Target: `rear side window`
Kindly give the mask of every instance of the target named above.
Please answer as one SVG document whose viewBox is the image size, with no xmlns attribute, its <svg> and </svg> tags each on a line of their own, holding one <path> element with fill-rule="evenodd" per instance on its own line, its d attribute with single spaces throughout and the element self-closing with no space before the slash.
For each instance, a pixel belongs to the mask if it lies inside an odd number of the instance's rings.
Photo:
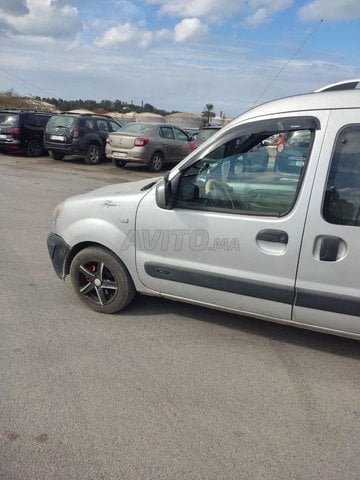
<svg viewBox="0 0 360 480">
<path fill-rule="evenodd" d="M 3 127 L 17 127 L 19 124 L 19 116 L 16 114 L 15 114 L 0 112 L 0 126 Z"/>
<path fill-rule="evenodd" d="M 109 128 L 108 124 L 106 120 L 97 120 L 97 126 L 99 131 L 104 132 L 109 132 Z"/>
<path fill-rule="evenodd" d="M 172 127 L 160 127 L 159 132 L 161 137 L 167 139 L 175 139 L 174 134 Z"/>
<path fill-rule="evenodd" d="M 323 205 L 323 216 L 326 221 L 333 224 L 360 226 L 360 125 L 351 125 L 342 129 L 338 136 L 335 147 L 328 176 Z"/>
</svg>

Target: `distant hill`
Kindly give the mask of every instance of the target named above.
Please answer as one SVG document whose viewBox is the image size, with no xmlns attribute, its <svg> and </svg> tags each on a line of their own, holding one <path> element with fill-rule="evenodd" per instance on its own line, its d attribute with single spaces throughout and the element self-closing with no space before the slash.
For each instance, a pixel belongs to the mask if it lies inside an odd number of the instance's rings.
<svg viewBox="0 0 360 480">
<path fill-rule="evenodd" d="M 46 102 L 30 97 L 22 97 L 11 91 L 5 92 L 0 92 L 0 109 L 11 108 L 29 109 L 42 111 L 53 112 L 55 113 L 59 111 L 56 106 L 50 103 Z"/>
</svg>

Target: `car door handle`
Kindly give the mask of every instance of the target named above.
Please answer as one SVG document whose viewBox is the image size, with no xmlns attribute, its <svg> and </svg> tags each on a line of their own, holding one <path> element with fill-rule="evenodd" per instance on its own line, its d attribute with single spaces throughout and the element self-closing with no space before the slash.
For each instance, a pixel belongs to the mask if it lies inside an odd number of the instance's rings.
<svg viewBox="0 0 360 480">
<path fill-rule="evenodd" d="M 336 261 L 338 256 L 339 248 L 341 239 L 339 237 L 331 236 L 323 236 L 321 240 L 320 247 L 320 260 L 323 261 Z"/>
<path fill-rule="evenodd" d="M 285 246 L 288 242 L 288 235 L 285 231 L 272 229 L 265 229 L 267 230 L 263 230 L 258 233 L 256 239 L 259 240 L 269 242 L 285 244 Z"/>
</svg>

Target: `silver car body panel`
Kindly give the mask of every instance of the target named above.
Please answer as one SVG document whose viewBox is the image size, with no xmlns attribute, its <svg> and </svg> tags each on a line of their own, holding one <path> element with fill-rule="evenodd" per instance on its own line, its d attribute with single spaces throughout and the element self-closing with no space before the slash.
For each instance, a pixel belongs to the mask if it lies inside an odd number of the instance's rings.
<svg viewBox="0 0 360 480">
<path fill-rule="evenodd" d="M 269 119 L 275 119 L 280 122 L 286 118 L 308 115 L 317 119 L 321 127 L 316 130 L 305 174 L 295 204 L 289 213 L 279 217 L 233 214 L 228 212 L 194 210 L 177 208 L 165 209 L 158 206 L 156 200 L 156 184 L 147 190 L 141 190 L 149 181 L 109 186 L 67 200 L 54 224 L 53 231 L 62 237 L 70 247 L 89 242 L 103 245 L 118 255 L 127 267 L 138 292 L 162 296 L 293 325 L 360 339 L 360 279 L 357 269 L 360 256 L 360 226 L 340 225 L 326 222 L 322 215 L 324 189 L 336 138 L 343 125 L 360 124 L 360 91 L 331 91 L 303 95 L 273 101 L 259 106 L 245 113 L 223 128 L 171 170 L 166 178 L 170 181 L 176 179 L 184 170 L 207 155 L 244 125 Z M 324 236 L 338 237 L 339 241 L 339 255 L 336 261 L 324 262 L 319 259 L 320 240 Z M 265 229 L 287 232 L 289 240 L 286 246 L 256 241 L 258 232 Z M 213 248 L 214 242 L 236 239 L 237 248 L 226 251 Z M 206 245 L 198 245 L 194 232 L 206 232 Z"/>
</svg>

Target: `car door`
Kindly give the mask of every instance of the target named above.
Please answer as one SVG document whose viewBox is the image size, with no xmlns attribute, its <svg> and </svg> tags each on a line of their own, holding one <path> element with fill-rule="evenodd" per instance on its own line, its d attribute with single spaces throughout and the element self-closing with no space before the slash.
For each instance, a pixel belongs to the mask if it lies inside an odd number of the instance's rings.
<svg viewBox="0 0 360 480">
<path fill-rule="evenodd" d="M 139 278 L 144 285 L 168 297 L 188 300 L 233 311 L 287 321 L 291 320 L 295 291 L 295 280 L 304 225 L 316 163 L 323 133 L 320 127 L 321 121 L 326 119 L 326 112 L 321 112 L 319 117 L 277 118 L 254 122 L 232 128 L 211 144 L 198 149 L 197 154 L 174 175 L 170 188 L 176 191 L 173 208 L 167 209 L 156 206 L 156 188 L 143 198 L 138 208 L 136 236 L 136 259 Z M 300 129 L 309 130 L 312 139 L 301 170 L 294 174 L 282 174 L 274 170 L 275 150 L 269 147 L 269 158 L 266 171 L 247 171 L 244 159 L 245 153 L 258 145 L 264 146 L 266 138 L 277 133 Z"/>
<path fill-rule="evenodd" d="M 160 138 L 159 145 L 165 156 L 165 162 L 175 162 L 177 157 L 177 143 L 174 132 L 173 127 L 169 125 L 165 126 L 160 125 L 159 130 L 159 134 Z M 155 145 L 155 149 L 157 148 Z"/>
<path fill-rule="evenodd" d="M 190 139 L 188 135 L 182 130 L 177 127 L 174 127 L 177 143 L 176 156 L 176 160 L 179 161 L 186 157 L 190 152 L 189 145 Z"/>
<path fill-rule="evenodd" d="M 100 138 L 101 138 L 103 147 L 105 147 L 106 139 L 108 135 L 110 130 L 109 123 L 107 119 L 97 118 L 99 119 L 96 119 L 97 130 L 98 130 Z"/>
<path fill-rule="evenodd" d="M 300 257 L 298 276 L 296 284 L 297 296 L 294 311 L 294 320 L 304 323 L 350 333 L 360 333 L 360 279 L 359 270 L 360 246 L 360 109 L 334 110 L 330 117 L 327 132 L 327 139 L 324 143 L 317 172 L 304 234 L 304 239 Z"/>
</svg>

